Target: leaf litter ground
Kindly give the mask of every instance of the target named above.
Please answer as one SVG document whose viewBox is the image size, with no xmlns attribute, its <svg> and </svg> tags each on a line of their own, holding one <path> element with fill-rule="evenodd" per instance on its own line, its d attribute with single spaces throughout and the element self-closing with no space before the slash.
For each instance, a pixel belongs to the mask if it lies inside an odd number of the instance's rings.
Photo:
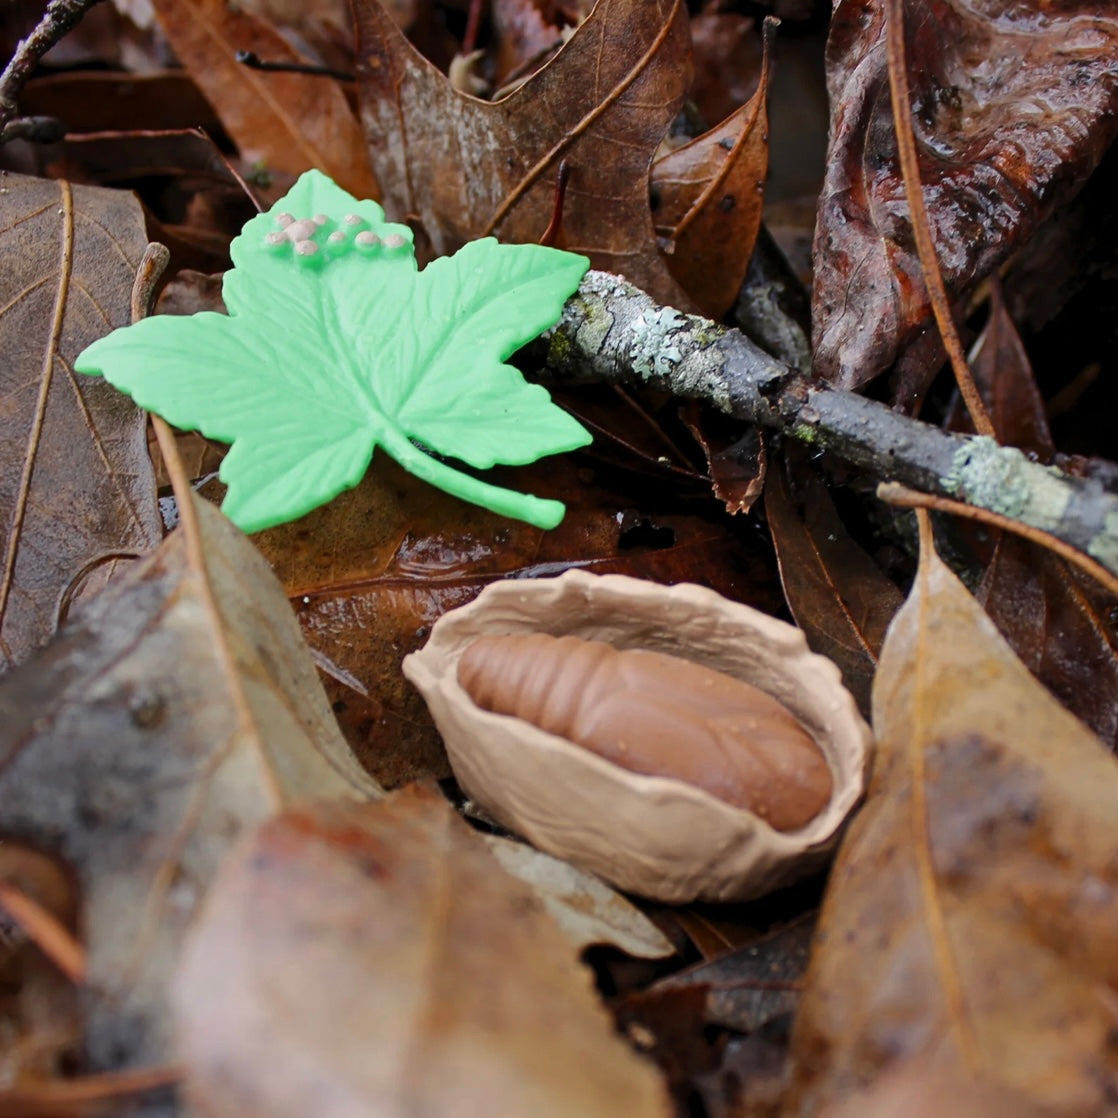
<svg viewBox="0 0 1118 1118">
<path fill-rule="evenodd" d="M 164 1083 L 167 979 L 193 911 L 237 830 L 293 873 L 305 858 L 353 856 L 328 872 L 376 879 L 370 824 L 280 814 L 257 769 L 213 748 L 254 734 L 229 702 L 221 642 L 251 687 L 282 694 L 291 723 L 276 740 L 339 739 L 302 650 L 290 650 L 283 595 L 297 608 L 352 748 L 387 783 L 447 772 L 430 729 L 385 763 L 384 740 L 404 741 L 424 718 L 392 671 L 439 614 L 495 577 L 549 575 L 571 564 L 703 582 L 776 613 L 788 609 L 861 694 L 895 694 L 874 721 L 885 748 L 878 781 L 831 881 L 819 947 L 802 981 L 802 943 L 778 924 L 810 908 L 820 885 L 749 908 L 659 914 L 693 966 L 673 989 L 654 980 L 674 964 L 638 962 L 594 949 L 599 984 L 618 993 L 627 1038 L 662 1064 L 678 1108 L 715 1115 L 816 1114 L 840 1104 L 1024 1114 L 1039 1100 L 1053 1113 L 1092 1114 L 1115 1075 L 1098 1014 L 1113 948 L 1108 854 L 1091 821 L 1113 788 L 1113 763 L 1023 671 L 964 593 L 927 554 L 903 617 L 881 644 L 914 566 L 906 530 L 865 495 L 872 482 L 827 456 L 806 464 L 777 446 L 723 491 L 752 514 L 736 526 L 696 483 L 714 438 L 662 397 L 585 407 L 611 445 L 503 474 L 501 482 L 571 506 L 559 534 L 514 524 L 427 490 L 383 459 L 341 502 L 258 537 L 284 584 L 257 613 L 266 635 L 197 629 L 196 570 L 156 576 L 177 546 L 169 543 L 104 591 L 98 579 L 157 544 L 154 490 L 135 411 L 100 413 L 93 382 L 70 376 L 72 359 L 96 334 L 128 321 L 127 291 L 144 240 L 134 207 L 85 183 L 138 186 L 150 228 L 173 247 L 173 266 L 221 270 L 233 232 L 314 164 L 363 197 L 376 172 L 390 219 L 415 218 L 424 259 L 493 229 L 505 240 L 538 241 L 553 215 L 559 162 L 571 165 L 558 243 L 628 274 L 673 306 L 705 305 L 692 275 L 730 287 L 744 247 L 730 235 L 706 273 L 669 253 L 677 223 L 655 217 L 655 157 L 697 70 L 703 103 L 726 115 L 750 97 L 758 49 L 729 60 L 724 41 L 742 42 L 743 5 L 494 2 L 473 76 L 492 91 L 519 67 L 528 80 L 508 102 L 475 101 L 422 61 L 373 2 L 360 3 L 356 41 L 342 4 L 322 0 L 296 15 L 272 0 L 255 0 L 234 16 L 221 3 L 156 4 L 160 25 L 132 23 L 125 3 L 101 5 L 68 38 L 67 73 L 32 78 L 25 100 L 72 121 L 71 135 L 51 148 L 0 146 L 4 168 L 40 176 L 36 197 L 3 192 L 5 259 L 18 262 L 5 314 L 4 462 L 7 564 L 1 636 L 12 674 L 2 687 L 5 778 L 39 789 L 11 797 L 3 824 L 66 859 L 81 896 L 58 889 L 58 866 L 10 847 L 3 875 L 84 940 L 98 995 L 80 1010 L 31 940 L 17 954 L 23 988 L 57 1009 L 55 1045 L 45 1045 L 38 1012 L 5 1018 L 30 1042 L 9 1056 L 10 1079 L 41 1100 L 61 1089 L 54 1055 L 82 1043 L 93 1069 L 145 1065 Z M 1114 448 L 1097 417 L 1113 413 L 1114 229 L 1092 198 L 1113 196 L 1112 107 L 1118 86 L 1112 17 L 1089 0 L 1054 10 L 1026 3 L 1012 19 L 946 1 L 905 7 L 921 177 L 950 294 L 970 297 L 964 331 L 983 327 L 986 274 L 1013 249 L 994 362 L 975 370 L 1002 440 L 1105 480 Z M 934 419 L 953 412 L 932 373 L 939 362 L 904 215 L 879 45 L 884 4 L 854 0 L 835 7 L 826 55 L 833 139 L 813 264 L 817 371 L 845 383 L 892 371 L 872 389 Z M 1051 558 L 1007 538 L 941 525 L 941 543 L 1027 666 L 1111 745 L 1114 739 L 1114 601 Z M 451 954 L 391 997 L 403 1008 L 422 986 L 428 1015 L 445 1005 L 438 980 L 458 985 L 495 943 L 510 889 L 488 867 L 482 877 L 498 893 Z M 420 0 L 385 7 L 444 68 L 461 42 L 469 12 Z M 323 1090 L 340 1082 L 345 998 L 323 979 L 301 1001 L 325 994 L 325 1047 L 300 1038 L 306 1015 L 284 1033 L 301 1056 L 316 1052 Z M 236 49 L 356 66 L 358 113 L 336 79 L 246 71 L 230 61 Z M 828 15 L 777 3 L 791 37 L 777 43 L 777 80 L 802 43 L 822 44 Z M 198 119 L 201 88 L 229 165 L 196 133 L 117 134 L 125 104 L 142 129 L 174 129 Z M 527 983 L 569 948 L 540 948 L 502 952 L 493 974 Z M 255 602 L 252 548 L 217 579 L 223 609 Z M 169 41 L 183 65 L 158 109 L 126 87 L 158 79 Z M 916 1043 L 900 1072 L 864 1060 L 865 1050 L 910 1053 L 890 1029 L 901 1018 Z M 442 834 L 416 798 L 388 828 L 387 851 L 406 827 Z M 883 818 L 896 857 L 862 890 Z M 886 940 L 828 955 L 838 929 L 853 925 Z M 893 960 L 900 950 L 914 979 L 900 990 L 866 964 Z M 129 946 L 152 909 L 175 913 L 139 953 Z M 482 1097 L 483 1063 L 473 1057 L 451 1082 Z M 217 818 L 205 794 L 237 771 L 229 809 Z M 914 612 L 937 621 L 913 644 L 902 632 Z M 1039 755 L 1020 730 L 1056 719 Z M 410 1033 L 418 1058 L 444 1065 L 421 1029 Z M 787 247 L 810 239 L 810 222 L 776 230 Z M 753 307 L 788 279 L 768 277 L 750 290 Z M 80 67 L 82 57 L 129 70 L 117 79 Z M 423 882 L 458 854 L 427 851 Z M 789 101 L 769 95 L 769 131 L 778 130 Z M 786 223 L 797 198 L 769 196 L 765 203 Z M 69 601 L 73 622 L 35 659 Z M 227 570 L 211 527 L 203 527 L 210 564 Z M 993 992 L 984 978 L 1010 957 L 1014 970 Z M 465 1013 L 454 1043 L 478 1034 L 481 1017 Z M 1006 173 L 982 199 L 973 194 L 991 166 Z M 136 981 L 119 985 L 115 960 L 130 954 Z M 29 206 L 43 234 L 18 245 Z M 1024 111 L 1039 95 L 1053 107 L 1042 122 Z M 217 843 L 212 857 L 191 853 L 195 833 Z M 30 28 L 0 22 L 9 50 Z M 866 1028 L 833 1033 L 857 1006 Z M 152 1096 L 152 1113 L 175 1113 L 173 1095 Z M 1037 369 L 1014 358 L 1013 325 Z M 690 7 L 698 61 L 682 45 Z M 199 693 L 180 710 L 177 695 L 192 677 Z M 107 323 L 83 318 L 90 292 Z M 631 1111 L 649 1083 L 621 1091 Z M 381 978 L 387 946 L 365 961 Z M 95 459 L 74 461 L 88 431 Z M 772 998 L 753 1014 L 743 991 Z M 436 930 L 422 911 L 404 929 Z M 265 1063 L 248 1057 L 246 1091 Z M 1057 49 L 1076 28 L 1076 58 Z M 175 820 L 143 824 L 162 804 Z M 113 653 L 123 628 L 139 643 Z M 890 742 L 909 742 L 898 770 Z M 166 643 L 188 617 L 191 637 Z"/>
</svg>

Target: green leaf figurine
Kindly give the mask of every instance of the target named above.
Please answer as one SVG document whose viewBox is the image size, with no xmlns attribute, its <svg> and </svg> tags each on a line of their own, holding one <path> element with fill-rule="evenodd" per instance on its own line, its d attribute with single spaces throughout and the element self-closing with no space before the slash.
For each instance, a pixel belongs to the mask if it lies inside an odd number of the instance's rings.
<svg viewBox="0 0 1118 1118">
<path fill-rule="evenodd" d="M 584 257 L 541 246 L 500 244 L 492 238 L 478 240 L 418 271 L 409 228 L 387 222 L 379 204 L 356 200 L 320 172 L 310 171 L 269 211 L 250 220 L 230 246 L 234 267 L 224 275 L 223 293 L 228 315 L 204 311 L 188 317 L 155 316 L 109 334 L 84 350 L 76 364 L 78 372 L 102 375 L 141 406 L 180 426 L 232 444 L 219 473 L 229 487 L 223 510 L 247 533 L 302 516 L 362 479 L 377 444 L 410 472 L 460 498 L 546 529 L 562 521 L 564 505 L 484 483 L 425 451 L 456 458 L 476 468 L 521 464 L 586 445 L 592 438 L 580 424 L 552 403 L 545 388 L 528 384 L 505 358 L 558 320 L 566 298 L 575 291 L 590 262 Z"/>
</svg>

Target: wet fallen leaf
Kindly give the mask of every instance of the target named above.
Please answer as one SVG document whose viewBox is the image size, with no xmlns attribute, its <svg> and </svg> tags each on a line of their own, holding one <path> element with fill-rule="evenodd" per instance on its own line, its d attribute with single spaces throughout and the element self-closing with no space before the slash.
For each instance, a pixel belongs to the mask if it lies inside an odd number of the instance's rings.
<svg viewBox="0 0 1118 1118">
<path fill-rule="evenodd" d="M 747 1033 L 755 1031 L 774 1018 L 794 1012 L 799 999 L 800 981 L 807 963 L 808 953 L 815 926 L 814 913 L 763 936 L 754 936 L 747 945 L 663 978 L 649 987 L 642 997 L 686 987 L 702 987 L 706 993 L 704 1023 Z"/>
<path fill-rule="evenodd" d="M 672 278 L 656 246 L 648 195 L 649 165 L 678 110 L 691 75 L 685 6 L 681 0 L 615 0 L 598 6 L 548 65 L 513 93 L 493 104 L 460 93 L 410 45 L 377 0 L 354 0 L 358 32 L 358 84 L 362 117 L 375 170 L 384 190 L 383 203 L 391 219 L 418 219 L 435 255 L 448 255 L 472 238 L 491 233 L 508 242 L 537 242 L 550 224 L 560 161 L 570 166 L 559 246 L 589 256 L 594 267 L 623 274 L 665 304 L 689 309 L 692 304 Z"/>
<path fill-rule="evenodd" d="M 907 0 L 905 22 L 909 76 L 921 174 L 932 231 L 948 291 L 956 297 L 967 292 L 1019 246 L 1082 185 L 1118 131 L 1118 21 L 1109 0 L 1070 0 L 1061 4 L 965 3 L 961 0 Z M 884 50 L 883 0 L 839 0 L 832 17 L 827 62 L 832 119 L 828 169 L 819 205 L 814 257 L 813 325 L 816 373 L 844 387 L 859 387 L 890 366 L 930 317 L 897 162 Z"/>
<path fill-rule="evenodd" d="M 1067 708 L 1083 720 L 1111 749 L 1118 751 L 1118 634 L 1115 629 L 1115 598 L 1091 580 L 1040 546 L 1005 532 L 1000 538 L 975 596 L 1028 668 Z"/>
<path fill-rule="evenodd" d="M 1118 1090 L 1112 990 L 1118 978 L 1118 764 L 1099 741 L 1047 694 L 999 636 L 993 624 L 935 553 L 925 526 L 920 566 L 912 593 L 889 629 L 874 688 L 874 723 L 879 752 L 868 802 L 850 829 L 832 874 L 795 1028 L 793 1080 L 787 1115 L 816 1115 L 915 1054 L 933 1053 L 941 1074 L 973 1076 L 1024 1094 L 1049 1115 L 1074 1116 L 1103 1114 Z"/>
<path fill-rule="evenodd" d="M 64 857 L 78 874 L 84 902 L 83 923 L 89 955 L 86 1051 L 94 1071 L 167 1060 L 166 984 L 183 934 L 229 844 L 241 828 L 304 796 L 369 796 L 377 792 L 339 735 L 297 627 L 275 578 L 245 538 L 217 511 L 199 502 L 200 539 L 174 533 L 154 554 L 107 588 L 39 655 L 0 684 L 0 831 Z"/>
<path fill-rule="evenodd" d="M 176 984 L 177 1015 L 191 1098 L 209 1116 L 341 1116 L 441 1114 L 475 1118 L 517 1114 L 551 1118 L 668 1115 L 667 1099 L 655 1071 L 626 1049 L 592 991 L 591 975 L 574 961 L 571 947 L 525 886 L 506 875 L 437 791 L 412 787 L 376 805 L 324 804 L 291 810 L 245 836 L 223 867 L 188 946 Z"/>
<path fill-rule="evenodd" d="M 661 988 L 657 986 L 617 1001 L 614 1010 L 630 1038 L 658 1062 L 668 1079 L 680 1114 L 698 1113 L 711 1118 L 777 1118 L 786 1065 L 790 1014 L 780 1013 L 750 1033 L 744 1035 L 709 1021 L 707 1010 L 707 989 L 702 984 Z"/>
<path fill-rule="evenodd" d="M 1020 448 L 1043 461 L 1050 461 L 1055 449 L 1049 427 L 1044 399 L 1038 387 L 1031 363 L 1015 323 L 1009 313 L 1003 297 L 1001 283 L 995 278 L 990 285 L 990 309 L 987 323 L 968 357 L 973 377 L 982 396 L 999 442 Z M 953 407 L 951 428 L 971 433 L 973 428 L 963 406 Z"/>
<path fill-rule="evenodd" d="M 147 242 L 142 213 L 132 195 L 0 172 L 0 249 L 5 263 L 0 280 L 0 518 L 0 672 L 25 659 L 54 632 L 61 598 L 69 588 L 83 598 L 99 590 L 121 566 L 123 555 L 146 552 L 161 539 L 151 466 L 147 456 L 143 414 L 108 386 L 74 376 L 71 365 L 78 352 L 107 329 L 128 324 L 134 273 Z"/>
<path fill-rule="evenodd" d="M 720 320 L 734 303 L 742 286 L 760 227 L 768 162 L 767 88 L 769 55 L 776 22 L 768 21 L 765 33 L 765 58 L 754 97 L 716 127 L 657 160 L 652 166 L 651 183 L 655 227 L 666 255 L 669 271 L 706 316 Z"/>
<path fill-rule="evenodd" d="M 171 46 L 212 105 L 248 162 L 260 161 L 270 167 L 295 174 L 317 167 L 358 198 L 376 198 L 378 189 L 365 152 L 358 123 L 337 80 L 298 73 L 267 73 L 237 63 L 236 51 L 250 51 L 273 61 L 301 61 L 298 55 L 267 22 L 222 0 L 152 0 L 159 22 Z"/>
<path fill-rule="evenodd" d="M 887 627 L 904 600 L 900 591 L 850 536 L 840 518 L 824 482 L 803 457 L 793 463 L 784 458 L 768 471 L 764 505 L 778 559 L 785 595 L 796 623 L 803 629 L 812 650 L 830 658 L 840 667 L 844 682 L 865 714 L 869 714 L 872 683 Z M 794 468 L 798 499 L 793 497 L 789 473 Z"/>
</svg>

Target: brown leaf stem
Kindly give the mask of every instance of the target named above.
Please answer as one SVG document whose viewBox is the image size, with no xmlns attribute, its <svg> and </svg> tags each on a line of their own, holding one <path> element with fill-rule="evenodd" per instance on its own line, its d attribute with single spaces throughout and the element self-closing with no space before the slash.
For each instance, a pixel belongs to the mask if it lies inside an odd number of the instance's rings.
<svg viewBox="0 0 1118 1118">
<path fill-rule="evenodd" d="M 559 240 L 562 227 L 563 210 L 567 187 L 570 179 L 571 167 L 569 160 L 564 159 L 560 161 L 557 173 L 553 212 L 548 226 L 538 242 L 541 246 L 560 247 Z"/>
<path fill-rule="evenodd" d="M 950 1025 L 959 1055 L 972 1073 L 978 1072 L 976 1042 L 950 937 L 932 847 L 932 832 L 929 821 L 926 751 L 931 743 L 930 728 L 935 722 L 927 706 L 934 696 L 928 681 L 929 639 L 928 611 L 935 608 L 930 586 L 930 556 L 935 554 L 930 517 L 925 509 L 917 509 L 921 562 L 917 572 L 919 618 L 914 659 L 915 682 L 911 733 L 908 738 L 907 749 L 911 780 L 911 842 L 932 955 L 947 1006 Z"/>
<path fill-rule="evenodd" d="M 1101 584 L 1109 593 L 1118 595 L 1118 578 L 1101 564 L 1052 534 L 995 512 L 944 497 L 917 491 L 895 482 L 886 482 L 878 485 L 877 496 L 891 505 L 943 512 L 984 523 L 1016 534 L 1051 551 L 1076 566 Z"/>
<path fill-rule="evenodd" d="M 86 1116 L 118 1113 L 124 1097 L 175 1085 L 182 1079 L 182 1070 L 172 1064 L 139 1069 L 105 1073 L 78 1078 L 10 1088 L 0 1092 L 0 1118 L 56 1118 L 74 1115 Z"/>
<path fill-rule="evenodd" d="M 222 665 L 237 720 L 237 736 L 244 734 L 247 740 L 258 741 L 260 737 L 252 707 L 245 692 L 242 674 L 238 669 L 209 571 L 203 546 L 203 535 L 194 503 L 195 499 L 172 429 L 161 417 L 151 414 L 151 420 L 175 497 L 190 564 L 198 577 L 198 592 L 211 622 L 215 653 Z M 147 315 L 163 271 L 171 255 L 166 247 L 152 242 L 146 249 L 136 276 L 131 299 L 133 321 L 138 321 Z M 285 797 L 270 763 L 261 756 L 260 775 L 271 803 L 277 812 L 285 805 Z"/>
<path fill-rule="evenodd" d="M 8 882 L 0 881 L 0 906 L 36 946 L 76 985 L 85 981 L 87 957 L 84 947 L 56 917 L 25 892 Z"/>
<path fill-rule="evenodd" d="M 889 80 L 894 121 L 905 192 L 911 215 L 911 225 L 934 315 L 952 366 L 958 386 L 977 432 L 993 438 L 995 430 L 971 374 L 957 333 L 930 229 L 923 193 L 911 116 L 911 102 L 905 50 L 903 0 L 887 0 L 886 39 Z"/>
</svg>

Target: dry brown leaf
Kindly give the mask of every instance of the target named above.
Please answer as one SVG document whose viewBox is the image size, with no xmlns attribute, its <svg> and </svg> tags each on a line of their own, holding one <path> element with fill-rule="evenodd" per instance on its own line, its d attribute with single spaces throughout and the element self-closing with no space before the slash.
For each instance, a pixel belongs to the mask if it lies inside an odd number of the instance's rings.
<svg viewBox="0 0 1118 1118">
<path fill-rule="evenodd" d="M 553 60 L 520 88 L 497 103 L 484 103 L 453 89 L 447 79 L 417 53 L 376 0 L 354 0 L 358 32 L 358 83 L 362 114 L 374 168 L 384 190 L 383 203 L 393 220 L 418 219 L 436 256 L 450 254 L 471 238 L 493 234 L 508 242 L 537 242 L 550 224 L 560 161 L 571 166 L 563 214 L 561 247 L 590 256 L 594 267 L 622 274 L 667 305 L 690 309 L 693 305 L 672 278 L 657 248 L 648 199 L 649 169 L 655 150 L 675 118 L 691 76 L 686 10 L 682 0 L 602 0 Z"/>
<path fill-rule="evenodd" d="M 437 792 L 413 786 L 376 805 L 324 804 L 291 810 L 244 837 L 226 863 L 192 934 L 175 987 L 179 1033 L 193 1101 L 207 1117 L 390 1118 L 421 1114 L 476 1118 L 529 1115 L 533 1118 L 664 1118 L 671 1111 L 657 1073 L 626 1048 L 592 990 L 591 974 L 575 962 L 572 949 L 527 888 L 507 875 Z"/>
<path fill-rule="evenodd" d="M 172 47 L 212 105 L 247 162 L 261 161 L 271 168 L 295 174 L 313 168 L 321 169 L 358 198 L 377 198 L 378 186 L 369 165 L 359 125 L 337 80 L 297 73 L 270 73 L 248 68 L 234 59 L 238 50 L 250 51 L 272 61 L 304 61 L 267 22 L 222 0 L 152 0 L 159 22 Z"/>
<path fill-rule="evenodd" d="M 734 303 L 742 286 L 760 227 L 768 162 L 768 131 L 766 101 L 771 43 L 775 30 L 774 22 L 765 22 L 765 52 L 758 87 L 752 98 L 716 127 L 654 162 L 651 177 L 655 229 L 661 238 L 671 274 L 708 318 L 721 319 Z"/>
<path fill-rule="evenodd" d="M 147 242 L 142 211 L 132 194 L 0 173 L 0 388 L 0 672 L 29 657 L 55 630 L 60 600 L 67 588 L 96 592 L 121 565 L 111 556 L 150 550 L 161 539 L 153 476 L 147 455 L 143 413 L 106 382 L 74 374 L 71 363 L 89 342 L 130 320 L 130 294 L 136 269 Z"/>
<path fill-rule="evenodd" d="M 0 830 L 65 858 L 78 874 L 84 899 L 83 922 L 89 953 L 89 990 L 86 1050 L 95 1069 L 166 1060 L 165 988 L 183 934 L 237 830 L 304 796 L 367 796 L 377 793 L 340 736 L 294 618 L 267 563 L 218 511 L 196 501 L 201 528 L 198 540 L 176 531 L 152 556 L 109 587 L 33 661 L 0 683 Z M 206 584 L 212 588 L 216 608 L 207 606 Z"/>
<path fill-rule="evenodd" d="M 966 590 L 935 554 L 925 520 L 920 567 L 912 593 L 889 629 L 874 688 L 874 721 L 879 753 L 868 803 L 848 833 L 832 875 L 796 1026 L 790 1115 L 817 1115 L 911 1056 L 927 1055 L 945 1076 L 973 1076 L 1026 1095 L 1048 1114 L 1071 1117 L 1103 1114 L 1118 1092 L 1118 1050 L 1113 1043 L 1118 969 L 1118 762 L 1031 677 Z"/>
</svg>

